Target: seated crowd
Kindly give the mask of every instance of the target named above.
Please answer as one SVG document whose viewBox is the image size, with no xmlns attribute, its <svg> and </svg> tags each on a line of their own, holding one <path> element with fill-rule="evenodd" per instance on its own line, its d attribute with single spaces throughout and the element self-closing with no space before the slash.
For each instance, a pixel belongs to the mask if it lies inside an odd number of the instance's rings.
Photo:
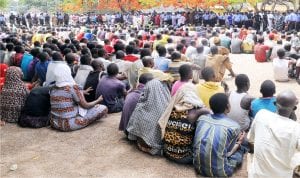
<svg viewBox="0 0 300 178">
<path fill-rule="evenodd" d="M 244 28 L 227 30 L 223 28 L 216 29 L 206 28 L 205 34 L 196 38 L 187 34 L 184 30 L 173 31 L 169 29 L 154 33 L 147 30 L 140 31 L 133 29 L 127 31 L 128 37 L 110 32 L 105 40 L 91 41 L 79 36 L 69 39 L 61 40 L 56 33 L 45 35 L 45 39 L 24 45 L 18 35 L 12 33 L 1 41 L 0 117 L 2 126 L 5 122 L 16 123 L 23 127 L 38 128 L 48 126 L 61 131 L 72 131 L 81 129 L 111 113 L 122 112 L 119 127 L 130 141 L 134 141 L 141 151 L 154 155 L 164 156 L 168 159 L 181 164 L 192 164 L 200 175 L 214 177 L 225 177 L 232 176 L 234 172 L 242 163 L 245 153 L 253 153 L 253 159 L 248 173 L 250 177 L 292 177 L 293 171 L 300 163 L 300 124 L 296 122 L 297 118 L 295 112 L 298 99 L 292 91 L 288 90 L 275 95 L 276 89 L 275 83 L 266 79 L 261 85 L 260 91 L 263 97 L 255 98 L 249 94 L 250 80 L 246 74 L 234 74 L 229 53 L 254 53 L 254 58 L 259 62 L 264 62 L 269 59 L 273 61 L 275 81 L 286 82 L 292 77 L 299 79 L 300 65 L 298 60 L 300 47 L 298 34 L 289 34 L 286 38 L 275 31 L 264 34 L 256 33 Z M 226 69 L 231 77 L 235 77 L 236 90 L 230 91 L 224 80 Z M 119 29 L 118 34 L 125 32 Z"/>
</svg>

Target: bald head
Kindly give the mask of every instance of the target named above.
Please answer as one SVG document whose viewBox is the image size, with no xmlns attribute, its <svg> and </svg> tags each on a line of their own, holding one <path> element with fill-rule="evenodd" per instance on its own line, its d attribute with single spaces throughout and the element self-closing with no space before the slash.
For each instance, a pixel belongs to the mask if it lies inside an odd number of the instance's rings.
<svg viewBox="0 0 300 178">
<path fill-rule="evenodd" d="M 276 104 L 279 115 L 281 115 L 286 117 L 290 117 L 291 115 L 294 111 L 295 107 L 298 103 L 298 100 L 296 96 L 293 91 L 288 90 L 286 91 L 284 91 L 278 94 L 276 100 Z"/>
<path fill-rule="evenodd" d="M 278 94 L 276 101 L 280 106 L 287 107 L 293 107 L 298 104 L 298 101 L 296 96 L 292 91 L 288 90 L 286 91 L 284 91 Z"/>
<path fill-rule="evenodd" d="M 96 59 L 91 62 L 91 66 L 93 67 L 94 71 L 100 71 L 104 70 L 104 66 L 102 62 L 103 61 L 97 60 Z"/>
<path fill-rule="evenodd" d="M 154 65 L 154 61 L 153 57 L 149 56 L 146 56 L 142 58 L 142 62 L 144 66 L 144 67 L 148 67 L 152 68 Z"/>
</svg>

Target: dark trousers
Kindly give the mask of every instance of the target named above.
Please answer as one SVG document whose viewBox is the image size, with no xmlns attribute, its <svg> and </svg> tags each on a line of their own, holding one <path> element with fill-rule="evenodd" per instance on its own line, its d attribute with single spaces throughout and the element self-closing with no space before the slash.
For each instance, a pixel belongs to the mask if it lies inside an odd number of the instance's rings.
<svg viewBox="0 0 300 178">
<path fill-rule="evenodd" d="M 288 27 L 288 29 L 289 31 L 296 30 L 296 22 L 289 22 Z"/>
</svg>

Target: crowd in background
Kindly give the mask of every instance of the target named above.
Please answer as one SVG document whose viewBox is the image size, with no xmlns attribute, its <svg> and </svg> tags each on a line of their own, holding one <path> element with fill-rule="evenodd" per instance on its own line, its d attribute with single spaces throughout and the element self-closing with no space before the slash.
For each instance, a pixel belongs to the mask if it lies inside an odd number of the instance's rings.
<svg viewBox="0 0 300 178">
<path fill-rule="evenodd" d="M 160 155 L 178 163 L 194 165 L 196 172 L 204 176 L 212 176 L 225 177 L 233 175 L 234 171 L 242 164 L 245 153 L 253 153 L 253 158 L 248 173 L 250 177 L 292 177 L 295 167 L 299 165 L 300 128 L 295 111 L 299 102 L 293 91 L 283 91 L 275 96 L 277 84 L 266 78 L 259 89 L 262 96 L 256 99 L 248 92 L 251 82 L 246 74 L 236 74 L 230 59 L 231 54 L 246 53 L 253 56 L 253 61 L 273 63 L 274 80 L 278 82 L 299 81 L 300 65 L 299 13 L 292 11 L 285 14 L 269 12 L 257 13 L 226 13 L 221 15 L 210 12 L 194 12 L 185 13 L 119 14 L 102 15 L 92 14 L 78 16 L 59 13 L 51 17 L 44 13 L 38 15 L 10 15 L 9 19 L 0 18 L 1 27 L 0 38 L 0 112 L 1 126 L 6 122 L 17 123 L 21 126 L 36 128 L 50 126 L 61 131 L 73 131 L 81 129 L 111 113 L 122 112 L 119 128 L 129 140 L 135 141 L 139 149 L 152 155 Z M 236 89 L 229 89 L 223 78 L 235 77 Z"/>
<path fill-rule="evenodd" d="M 279 31 L 286 30 L 286 31 L 294 30 L 299 31 L 300 27 L 300 12 L 291 10 L 287 12 L 272 11 L 250 12 L 238 12 L 240 11 L 232 12 L 217 13 L 210 11 L 201 11 L 179 12 L 165 12 L 159 13 L 155 12 L 149 13 L 126 13 L 104 14 L 91 13 L 83 14 L 77 14 L 57 13 L 53 14 L 43 13 L 38 13 L 16 14 L 12 13 L 6 16 L 0 14 L 0 24 L 4 24 L 7 20 L 11 24 L 19 26 L 22 25 L 30 27 L 38 25 L 43 26 L 61 26 L 94 24 L 95 25 L 104 24 L 113 25 L 119 23 L 124 24 L 131 24 L 135 27 L 144 27 L 148 25 L 154 25 L 160 27 L 167 25 L 178 27 L 185 25 L 205 26 L 209 25 L 214 28 L 215 25 L 228 27 L 236 25 L 240 28 L 244 25 L 248 28 L 251 27 L 258 31 L 262 31 L 275 29 Z"/>
</svg>

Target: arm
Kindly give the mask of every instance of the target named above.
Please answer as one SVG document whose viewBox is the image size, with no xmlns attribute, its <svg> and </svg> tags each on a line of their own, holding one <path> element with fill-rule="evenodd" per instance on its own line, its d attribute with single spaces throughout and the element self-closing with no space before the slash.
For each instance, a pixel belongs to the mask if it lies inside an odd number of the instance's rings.
<svg viewBox="0 0 300 178">
<path fill-rule="evenodd" d="M 103 98 L 102 96 L 98 97 L 99 98 L 92 102 L 87 102 L 81 93 L 80 101 L 79 104 L 82 108 L 89 109 L 93 107 L 97 104 L 101 102 L 102 100 L 103 102 Z"/>
<path fill-rule="evenodd" d="M 242 132 L 241 132 L 238 138 L 238 140 L 233 147 L 231 151 L 227 153 L 227 155 L 228 157 L 235 153 L 239 148 L 243 141 L 245 137 L 245 135 L 246 135 L 244 131 Z"/>
</svg>

